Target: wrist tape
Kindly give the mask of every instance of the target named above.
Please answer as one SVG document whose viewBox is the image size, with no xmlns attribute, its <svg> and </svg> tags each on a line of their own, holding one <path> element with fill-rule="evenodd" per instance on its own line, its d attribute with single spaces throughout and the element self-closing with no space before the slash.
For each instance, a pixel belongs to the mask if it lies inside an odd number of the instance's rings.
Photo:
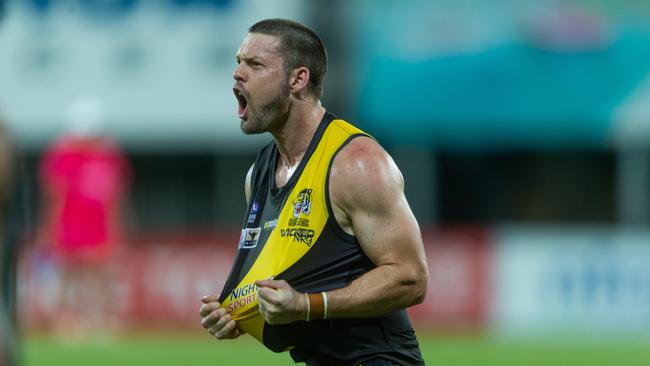
<svg viewBox="0 0 650 366">
<path fill-rule="evenodd" d="M 311 293 L 307 294 L 308 298 L 307 321 L 316 320 L 327 319 L 328 311 L 328 307 L 327 296 L 325 292 L 319 293 Z"/>
</svg>

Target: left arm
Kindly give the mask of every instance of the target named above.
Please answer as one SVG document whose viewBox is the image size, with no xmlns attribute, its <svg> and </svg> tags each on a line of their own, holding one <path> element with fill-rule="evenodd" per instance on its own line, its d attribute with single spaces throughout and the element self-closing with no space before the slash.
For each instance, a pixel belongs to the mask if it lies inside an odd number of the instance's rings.
<svg viewBox="0 0 650 366">
<path fill-rule="evenodd" d="M 328 312 L 330 317 L 365 317 L 380 316 L 424 301 L 428 279 L 428 271 L 419 227 L 404 194 L 404 184 L 402 175 L 390 156 L 373 140 L 366 138 L 357 138 L 342 150 L 333 164 L 330 180 L 330 195 L 337 220 L 344 230 L 355 235 L 363 251 L 377 267 L 358 278 L 346 287 L 328 293 Z"/>
<path fill-rule="evenodd" d="M 428 271 L 419 227 L 404 195 L 402 175 L 389 155 L 373 140 L 366 138 L 357 138 L 348 144 L 334 160 L 330 178 L 330 196 L 336 219 L 345 231 L 356 236 L 362 249 L 376 267 L 358 278 L 346 287 L 328 292 L 328 318 L 334 318 L 380 316 L 422 302 L 425 296 L 428 280 Z M 285 323 L 306 318 L 307 302 L 304 295 L 297 292 L 283 281 L 264 280 L 258 281 L 260 306 L 263 315 L 269 323 Z"/>
</svg>

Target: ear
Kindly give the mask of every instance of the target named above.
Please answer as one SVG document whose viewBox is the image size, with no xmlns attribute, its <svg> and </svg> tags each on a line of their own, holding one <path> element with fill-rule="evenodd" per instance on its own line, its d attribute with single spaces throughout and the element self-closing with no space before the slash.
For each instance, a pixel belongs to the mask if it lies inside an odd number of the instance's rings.
<svg viewBox="0 0 650 366">
<path fill-rule="evenodd" d="M 291 90 L 291 93 L 296 94 L 301 94 L 306 90 L 309 83 L 310 77 L 310 73 L 307 67 L 302 66 L 302 67 L 297 68 L 292 71 L 289 80 L 289 86 Z"/>
</svg>

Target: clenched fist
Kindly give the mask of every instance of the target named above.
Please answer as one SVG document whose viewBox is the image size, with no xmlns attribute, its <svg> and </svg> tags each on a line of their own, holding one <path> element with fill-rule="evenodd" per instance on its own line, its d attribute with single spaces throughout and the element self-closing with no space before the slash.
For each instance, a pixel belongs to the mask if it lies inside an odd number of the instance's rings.
<svg viewBox="0 0 650 366">
<path fill-rule="evenodd" d="M 259 309 L 260 313 L 268 324 L 285 324 L 301 320 L 306 320 L 307 316 L 308 302 L 307 295 L 296 291 L 285 280 L 273 280 L 269 279 L 255 282 L 258 287 L 258 295 Z"/>
</svg>

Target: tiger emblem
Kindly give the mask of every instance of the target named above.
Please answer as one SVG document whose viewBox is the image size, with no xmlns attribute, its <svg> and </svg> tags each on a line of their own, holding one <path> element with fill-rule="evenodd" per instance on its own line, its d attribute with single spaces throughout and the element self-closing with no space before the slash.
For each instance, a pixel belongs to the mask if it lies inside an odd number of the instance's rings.
<svg viewBox="0 0 650 366">
<path fill-rule="evenodd" d="M 303 213 L 307 215 L 310 213 L 311 207 L 311 197 L 312 189 L 307 188 L 300 191 L 297 196 L 292 203 L 293 203 L 293 214 L 294 218 L 297 218 Z"/>
</svg>

